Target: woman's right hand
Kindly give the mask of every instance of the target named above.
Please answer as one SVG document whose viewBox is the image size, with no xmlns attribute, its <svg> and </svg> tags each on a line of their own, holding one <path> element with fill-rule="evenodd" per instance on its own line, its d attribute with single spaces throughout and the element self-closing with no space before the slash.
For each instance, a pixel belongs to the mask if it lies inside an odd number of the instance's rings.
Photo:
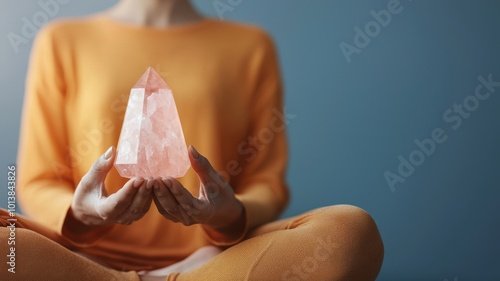
<svg viewBox="0 0 500 281">
<path fill-rule="evenodd" d="M 152 199 L 152 188 L 155 183 L 155 179 L 147 180 L 140 178 L 132 178 L 120 189 L 116 193 L 109 195 L 106 190 L 104 182 L 108 173 L 112 168 L 115 156 L 115 150 L 111 146 L 105 154 L 97 159 L 86 175 L 83 176 L 75 191 L 70 211 L 74 219 L 88 227 L 112 224 L 129 224 L 143 217 L 148 211 L 151 205 Z"/>
</svg>

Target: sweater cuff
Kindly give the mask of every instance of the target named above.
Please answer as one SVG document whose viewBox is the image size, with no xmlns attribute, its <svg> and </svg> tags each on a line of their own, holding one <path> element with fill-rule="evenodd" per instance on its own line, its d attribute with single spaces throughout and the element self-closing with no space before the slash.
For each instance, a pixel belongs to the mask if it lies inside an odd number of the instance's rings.
<svg viewBox="0 0 500 281">
<path fill-rule="evenodd" d="M 213 228 L 204 226 L 202 227 L 208 240 L 212 245 L 224 247 L 232 246 L 239 243 L 244 239 L 248 232 L 249 226 L 248 221 L 249 223 L 248 213 L 246 209 L 245 203 L 240 200 L 243 207 L 241 217 L 233 223 L 233 224 L 223 231 L 218 230 Z"/>
<path fill-rule="evenodd" d="M 67 239 L 73 244 L 78 247 L 82 248 L 89 247 L 95 244 L 113 229 L 114 225 L 99 226 L 91 227 L 85 225 L 81 222 L 76 219 L 72 214 L 71 205 L 66 208 L 65 216 L 61 228 L 61 235 Z"/>
</svg>

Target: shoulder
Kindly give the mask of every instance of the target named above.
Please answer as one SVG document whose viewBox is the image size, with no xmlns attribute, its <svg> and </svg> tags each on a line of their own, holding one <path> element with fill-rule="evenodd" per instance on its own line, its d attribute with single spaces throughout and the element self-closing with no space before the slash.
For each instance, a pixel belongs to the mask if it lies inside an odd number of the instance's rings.
<svg viewBox="0 0 500 281">
<path fill-rule="evenodd" d="M 258 26 L 244 23 L 221 21 L 214 19 L 210 19 L 211 23 L 212 37 L 219 42 L 225 41 L 230 46 L 236 46 L 241 50 L 246 50 L 253 53 L 257 52 L 274 52 L 275 50 L 274 43 L 271 35 L 262 28 Z"/>
<path fill-rule="evenodd" d="M 206 19 L 211 22 L 213 26 L 221 31 L 240 34 L 248 36 L 248 35 L 252 36 L 261 37 L 267 37 L 268 35 L 266 31 L 259 27 L 255 25 L 245 23 L 226 21 L 222 21 L 215 19 Z"/>
<path fill-rule="evenodd" d="M 39 40 L 49 40 L 53 41 L 70 40 L 76 38 L 82 34 L 91 33 L 98 29 L 99 24 L 97 18 L 94 16 L 85 16 L 87 17 L 71 18 L 63 18 L 51 21 L 41 28 L 37 36 Z"/>
<path fill-rule="evenodd" d="M 231 22 L 225 21 L 221 21 L 213 19 L 209 19 L 211 20 L 214 31 L 219 32 L 225 36 L 234 40 L 242 40 L 247 42 L 264 43 L 272 43 L 272 38 L 265 30 L 258 26 L 244 23 Z"/>
</svg>

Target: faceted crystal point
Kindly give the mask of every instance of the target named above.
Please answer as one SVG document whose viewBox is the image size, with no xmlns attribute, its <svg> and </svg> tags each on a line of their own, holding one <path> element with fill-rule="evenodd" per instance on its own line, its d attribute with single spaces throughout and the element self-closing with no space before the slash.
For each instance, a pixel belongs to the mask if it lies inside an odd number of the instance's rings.
<svg viewBox="0 0 500 281">
<path fill-rule="evenodd" d="M 117 156 L 114 164 L 120 175 L 127 178 L 138 177 L 160 177 L 171 176 L 175 178 L 184 176 L 190 165 L 184 136 L 174 99 L 171 89 L 153 68 L 149 67 L 143 75 L 131 90 L 117 149 Z"/>
</svg>

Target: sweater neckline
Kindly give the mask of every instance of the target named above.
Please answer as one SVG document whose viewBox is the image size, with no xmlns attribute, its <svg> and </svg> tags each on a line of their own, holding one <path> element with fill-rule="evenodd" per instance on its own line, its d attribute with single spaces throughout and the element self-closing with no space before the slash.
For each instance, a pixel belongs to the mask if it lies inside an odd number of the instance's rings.
<svg viewBox="0 0 500 281">
<path fill-rule="evenodd" d="M 121 29 L 139 32 L 164 34 L 167 33 L 187 33 L 198 30 L 217 21 L 210 18 L 204 18 L 195 22 L 191 23 L 175 25 L 168 27 L 159 27 L 143 25 L 139 25 L 128 23 L 113 19 L 106 15 L 102 14 L 94 15 L 96 20 L 103 22 Z"/>
</svg>

